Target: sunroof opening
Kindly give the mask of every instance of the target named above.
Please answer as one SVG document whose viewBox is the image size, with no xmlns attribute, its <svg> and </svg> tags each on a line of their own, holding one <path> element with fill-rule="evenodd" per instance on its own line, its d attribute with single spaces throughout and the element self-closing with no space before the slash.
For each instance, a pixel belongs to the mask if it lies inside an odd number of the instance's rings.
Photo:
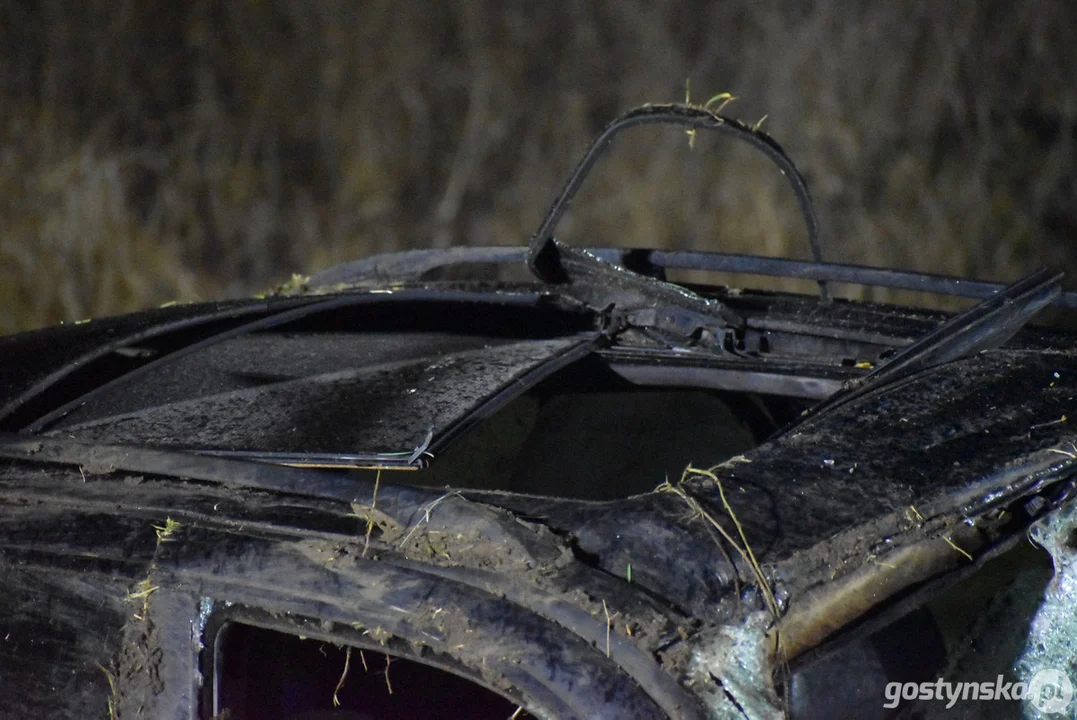
<svg viewBox="0 0 1077 720">
<path fill-rule="evenodd" d="M 466 678 L 432 666 L 369 649 L 352 648 L 231 621 L 217 635 L 215 700 L 211 715 L 218 720 L 401 720 L 442 720 L 446 718 L 472 718 L 476 720 L 532 717 L 511 701 Z"/>
<path fill-rule="evenodd" d="M 560 371 L 516 399 L 448 446 L 425 470 L 400 480 L 428 486 L 500 491 L 595 500 L 610 500 L 650 491 L 667 479 L 676 480 L 688 465 L 710 467 L 753 448 L 798 414 L 809 403 L 788 398 L 686 387 L 649 387 L 630 384 L 593 356 Z"/>
</svg>

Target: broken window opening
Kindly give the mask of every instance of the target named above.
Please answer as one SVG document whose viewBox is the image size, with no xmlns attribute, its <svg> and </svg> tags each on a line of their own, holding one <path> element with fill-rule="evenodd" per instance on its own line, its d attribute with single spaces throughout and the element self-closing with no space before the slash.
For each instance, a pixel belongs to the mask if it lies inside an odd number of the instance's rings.
<svg viewBox="0 0 1077 720">
<path fill-rule="evenodd" d="M 234 622 L 223 625 L 217 637 L 215 665 L 215 699 L 212 718 L 240 720 L 247 718 L 291 720 L 392 720 L 398 718 L 439 720 L 446 717 L 466 717 L 478 720 L 532 717 L 524 711 L 517 713 L 518 704 L 468 679 L 430 665 L 370 649 L 355 648 Z"/>
</svg>

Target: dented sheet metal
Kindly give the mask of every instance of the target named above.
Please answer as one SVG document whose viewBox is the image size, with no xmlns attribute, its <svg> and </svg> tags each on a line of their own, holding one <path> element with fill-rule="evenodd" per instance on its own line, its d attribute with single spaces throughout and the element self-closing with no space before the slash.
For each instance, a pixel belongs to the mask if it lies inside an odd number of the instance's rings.
<svg viewBox="0 0 1077 720">
<path fill-rule="evenodd" d="M 424 452 L 505 387 L 518 394 L 543 377 L 542 366 L 560 367 L 559 357 L 576 358 L 593 348 L 594 332 L 560 338 L 514 342 L 429 338 L 425 347 L 413 337 L 414 346 L 401 352 L 403 359 L 392 360 L 386 352 L 376 352 L 378 338 L 360 336 L 303 339 L 305 355 L 317 358 L 323 344 L 335 352 L 315 365 L 311 374 L 298 373 L 273 358 L 255 353 L 251 367 L 251 355 L 266 338 L 240 338 L 231 343 L 245 345 L 238 354 L 246 360 L 246 366 L 230 367 L 228 361 L 214 362 L 238 353 L 226 343 L 214 348 L 208 360 L 218 371 L 193 386 L 183 365 L 168 372 L 175 389 L 155 388 L 160 403 L 126 412 L 107 396 L 68 418 L 48 434 L 91 441 L 192 450 L 217 454 L 270 456 L 277 461 L 305 465 L 419 464 Z M 366 341 L 367 348 L 354 347 L 356 368 L 317 371 L 346 364 L 339 347 Z M 401 345 L 400 339 L 389 335 L 380 340 L 395 347 Z M 179 399 L 176 395 L 200 390 L 205 394 Z M 202 363 L 207 359 L 194 356 L 187 363 Z M 237 375 L 246 387 L 235 389 Z"/>
</svg>

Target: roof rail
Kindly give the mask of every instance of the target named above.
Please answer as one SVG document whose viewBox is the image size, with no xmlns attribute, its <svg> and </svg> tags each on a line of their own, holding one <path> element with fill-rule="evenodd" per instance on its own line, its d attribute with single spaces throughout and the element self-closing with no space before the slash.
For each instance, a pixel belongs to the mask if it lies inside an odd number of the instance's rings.
<svg viewBox="0 0 1077 720">
<path fill-rule="evenodd" d="M 966 279 L 957 277 L 855 265 L 717 252 L 623 248 L 585 248 L 601 259 L 645 275 L 662 278 L 667 270 L 693 270 L 835 282 L 916 291 L 939 295 L 982 299 L 993 295 L 1006 287 L 1003 283 Z M 418 280 L 439 269 L 471 265 L 515 265 L 525 262 L 528 247 L 494 246 L 412 250 L 375 256 L 334 266 L 312 276 L 309 282 L 312 287 L 376 280 L 383 281 L 401 281 Z M 1077 309 L 1077 292 L 1062 292 L 1051 305 Z"/>
<path fill-rule="evenodd" d="M 685 104 L 647 105 L 625 112 L 606 126 L 589 147 L 574 169 L 529 243 L 528 264 L 537 277 L 547 282 L 564 282 L 567 278 L 560 259 L 562 254 L 572 256 L 573 263 L 593 267 L 591 259 L 577 253 L 553 236 L 556 226 L 596 162 L 618 133 L 639 125 L 661 124 L 688 127 L 691 131 L 708 130 L 727 135 L 747 143 L 762 153 L 775 164 L 792 188 L 805 223 L 813 260 L 820 262 L 824 259 L 819 233 L 819 227 L 806 182 L 792 161 L 778 143 L 766 133 L 737 120 L 720 115 L 704 106 Z M 828 301 L 830 296 L 825 281 L 820 280 L 819 285 L 821 298 Z"/>
</svg>

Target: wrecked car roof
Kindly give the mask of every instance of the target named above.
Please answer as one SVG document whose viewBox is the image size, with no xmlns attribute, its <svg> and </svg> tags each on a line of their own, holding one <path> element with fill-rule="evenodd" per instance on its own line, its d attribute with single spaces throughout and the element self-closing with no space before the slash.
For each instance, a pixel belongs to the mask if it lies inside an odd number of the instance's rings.
<svg viewBox="0 0 1077 720">
<path fill-rule="evenodd" d="M 30 679 L 9 700 L 28 715 L 55 686 L 65 688 L 54 704 L 71 713 L 100 696 L 124 713 L 217 713 L 218 630 L 237 623 L 388 653 L 446 668 L 547 717 L 778 717 L 798 703 L 797 674 L 920 606 L 1072 508 L 1077 447 L 1070 425 L 1077 388 L 1077 335 L 1027 324 L 1042 307 L 1071 303 L 1057 276 L 1042 270 L 1006 287 L 825 264 L 804 181 L 773 139 L 697 107 L 652 106 L 631 112 L 606 130 L 579 165 L 526 250 L 433 253 L 363 261 L 298 284 L 291 296 L 169 308 L 0 339 L 0 555 L 12 587 L 0 600 L 17 638 L 0 646 L 4 666 L 21 663 Z M 759 148 L 786 173 L 804 216 L 815 261 L 799 275 L 820 282 L 819 297 L 672 284 L 663 275 L 678 259 L 651 251 L 586 251 L 553 238 L 554 227 L 602 148 L 620 128 L 658 121 L 734 134 Z M 983 298 L 957 314 L 836 300 L 827 282 L 853 278 L 927 286 Z M 704 438 L 721 461 L 658 476 L 668 458 L 640 457 L 602 477 L 608 487 L 586 488 L 613 452 L 699 449 L 685 437 Z M 437 280 L 430 275 L 476 260 L 501 263 L 525 260 L 538 282 Z M 521 475 L 520 464 L 540 486 L 498 483 Z M 748 271 L 769 267 L 724 255 Z M 713 269 L 720 253 L 692 259 Z"/>
</svg>

